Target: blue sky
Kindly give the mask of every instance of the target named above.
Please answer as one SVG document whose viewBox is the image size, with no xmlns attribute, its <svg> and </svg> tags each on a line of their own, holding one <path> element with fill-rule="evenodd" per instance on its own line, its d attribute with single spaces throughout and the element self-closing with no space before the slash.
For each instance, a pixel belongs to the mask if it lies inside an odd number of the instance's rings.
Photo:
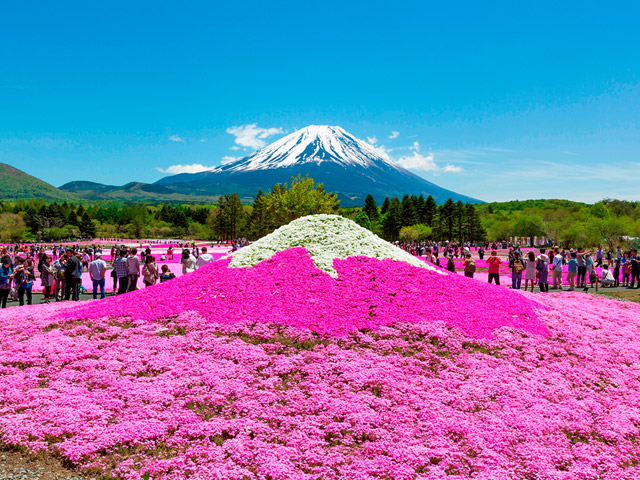
<svg viewBox="0 0 640 480">
<path fill-rule="evenodd" d="M 607 197 L 640 200 L 637 176 L 640 166 L 640 3 L 623 1 L 607 8 L 603 2 L 272 2 L 96 2 L 4 2 L 0 19 L 0 162 L 8 163 L 58 186 L 76 178 L 120 185 L 133 180 L 154 182 L 179 165 L 218 165 L 309 124 L 339 125 L 358 137 L 370 140 L 413 171 L 444 187 L 487 201 L 535 198 L 563 198 L 592 202 Z"/>
</svg>

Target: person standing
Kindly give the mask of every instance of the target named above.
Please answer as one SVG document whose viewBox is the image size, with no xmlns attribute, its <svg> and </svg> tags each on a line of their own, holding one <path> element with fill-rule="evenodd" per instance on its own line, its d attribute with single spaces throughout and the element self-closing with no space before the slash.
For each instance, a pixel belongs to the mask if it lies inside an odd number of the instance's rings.
<svg viewBox="0 0 640 480">
<path fill-rule="evenodd" d="M 529 251 L 527 259 L 525 261 L 525 291 L 527 291 L 530 282 L 531 288 L 531 292 L 533 292 L 534 285 L 536 276 L 536 264 L 537 264 L 535 255 L 533 251 Z"/>
<path fill-rule="evenodd" d="M 464 271 L 464 275 L 469 278 L 473 278 L 474 274 L 476 270 L 476 266 L 474 261 L 470 253 L 465 254 L 465 259 L 463 262 Z"/>
<path fill-rule="evenodd" d="M 568 269 L 567 280 L 569 284 L 569 291 L 575 291 L 575 279 L 578 273 L 577 252 L 570 252 L 570 259 L 568 263 Z"/>
<path fill-rule="evenodd" d="M 115 262 L 115 267 L 118 284 L 119 284 L 117 293 L 118 295 L 126 293 L 128 289 L 129 275 L 128 265 L 126 255 L 128 254 L 124 248 L 119 251 L 119 255 Z"/>
<path fill-rule="evenodd" d="M 144 267 L 142 268 L 143 282 L 145 287 L 149 287 L 155 284 L 157 280 L 158 276 L 157 266 L 154 257 L 151 255 L 147 255 L 145 259 Z"/>
<path fill-rule="evenodd" d="M 107 268 L 106 263 L 102 259 L 102 254 L 98 251 L 95 255 L 95 259 L 90 263 L 88 267 L 93 285 L 93 299 L 96 300 L 97 298 L 97 291 L 100 287 L 100 298 L 103 299 L 105 298 L 105 276 Z"/>
<path fill-rule="evenodd" d="M 516 250 L 512 259 L 509 263 L 509 267 L 511 268 L 512 272 L 512 289 L 521 289 L 522 275 L 524 269 L 524 265 L 520 255 Z"/>
<path fill-rule="evenodd" d="M 537 258 L 536 263 L 536 267 L 538 274 L 538 284 L 541 292 L 548 292 L 549 290 L 548 280 L 549 266 L 549 259 L 545 252 L 544 248 L 540 250 L 541 254 Z"/>
<path fill-rule="evenodd" d="M 2 259 L 2 265 L 0 268 L 0 307 L 4 309 L 7 305 L 7 302 L 11 286 L 11 282 L 13 278 L 13 271 L 12 264 L 11 260 L 9 256 L 4 256 Z"/>
<path fill-rule="evenodd" d="M 82 266 L 81 261 L 78 255 L 71 253 L 67 261 L 65 271 L 65 300 L 71 299 L 74 301 L 79 301 L 79 286 L 81 282 L 82 274 Z"/>
<path fill-rule="evenodd" d="M 52 257 L 46 254 L 40 273 L 44 296 L 44 303 L 49 303 L 53 292 L 55 277 L 56 270 L 52 264 Z"/>
<path fill-rule="evenodd" d="M 488 271 L 488 281 L 489 285 L 494 279 L 496 285 L 500 285 L 499 273 L 500 265 L 502 261 L 497 255 L 497 250 L 492 250 L 490 256 L 487 261 L 489 266 Z"/>
<path fill-rule="evenodd" d="M 64 293 L 66 288 L 65 273 L 67 257 L 66 258 L 66 253 L 61 250 L 60 256 L 55 262 L 53 266 L 55 271 L 54 278 L 54 297 L 56 301 L 61 301 L 64 297 Z"/>
<path fill-rule="evenodd" d="M 196 266 L 196 260 L 194 256 L 190 253 L 189 249 L 183 249 L 181 261 L 183 274 L 191 273 L 195 270 Z"/>
<path fill-rule="evenodd" d="M 640 258 L 638 257 L 638 253 L 636 249 L 632 249 L 630 259 L 629 261 L 631 265 L 630 280 L 629 289 L 640 289 Z M 633 287 L 637 280 L 639 286 Z"/>
<path fill-rule="evenodd" d="M 603 263 L 604 256 L 604 252 L 602 248 L 602 245 L 599 245 L 597 250 L 596 253 L 596 262 L 595 266 L 597 267 L 601 267 Z"/>
<path fill-rule="evenodd" d="M 556 290 L 562 287 L 562 277 L 564 258 L 560 251 L 560 250 L 557 246 L 554 250 L 554 254 L 552 264 L 552 271 L 553 285 L 552 289 Z"/>
<path fill-rule="evenodd" d="M 198 257 L 196 263 L 196 269 L 198 269 L 208 263 L 212 262 L 214 259 L 212 255 L 208 253 L 207 252 L 207 248 L 202 246 L 201 253 Z"/>
<path fill-rule="evenodd" d="M 137 284 L 138 279 L 140 275 L 140 261 L 137 256 L 137 248 L 134 247 L 131 251 L 131 253 L 127 259 L 128 272 L 129 276 L 129 280 L 128 291 L 130 292 L 138 289 Z"/>
<path fill-rule="evenodd" d="M 586 275 L 587 271 L 586 260 L 585 256 L 592 254 L 594 250 L 586 251 L 584 247 L 579 247 L 576 253 L 577 268 L 578 266 L 576 285 L 579 287 L 586 287 Z"/>
</svg>

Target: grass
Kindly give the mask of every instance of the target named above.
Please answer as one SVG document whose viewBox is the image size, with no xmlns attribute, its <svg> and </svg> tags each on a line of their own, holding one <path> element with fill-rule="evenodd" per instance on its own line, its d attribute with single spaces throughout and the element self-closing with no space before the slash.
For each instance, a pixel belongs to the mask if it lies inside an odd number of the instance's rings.
<svg viewBox="0 0 640 480">
<path fill-rule="evenodd" d="M 637 303 L 640 303 L 640 289 L 635 290 L 609 291 L 601 289 L 597 294 L 620 300 L 629 301 Z"/>
</svg>

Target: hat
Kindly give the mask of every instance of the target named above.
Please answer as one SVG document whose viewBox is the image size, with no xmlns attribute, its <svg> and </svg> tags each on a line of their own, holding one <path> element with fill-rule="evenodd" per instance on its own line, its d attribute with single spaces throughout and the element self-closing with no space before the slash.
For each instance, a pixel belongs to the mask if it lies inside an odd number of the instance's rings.
<svg viewBox="0 0 640 480">
<path fill-rule="evenodd" d="M 93 255 L 97 258 L 102 257 L 102 253 L 101 252 L 97 252 Z"/>
</svg>

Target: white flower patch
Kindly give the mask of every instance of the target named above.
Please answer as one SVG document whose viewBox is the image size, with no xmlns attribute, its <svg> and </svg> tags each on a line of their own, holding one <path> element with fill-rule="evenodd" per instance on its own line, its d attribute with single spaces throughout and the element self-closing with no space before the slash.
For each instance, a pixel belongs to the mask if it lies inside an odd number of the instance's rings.
<svg viewBox="0 0 640 480">
<path fill-rule="evenodd" d="M 283 226 L 252 244 L 237 251 L 232 254 L 231 267 L 253 266 L 262 261 L 270 258 L 280 251 L 295 247 L 304 247 L 309 251 L 316 266 L 337 278 L 337 273 L 333 267 L 333 260 L 337 258 L 342 259 L 355 256 L 363 256 L 380 259 L 388 259 L 405 262 L 416 267 L 425 268 L 446 275 L 446 273 L 402 250 L 348 219 L 337 215 L 328 215 L 323 214 L 303 217 Z"/>
</svg>

